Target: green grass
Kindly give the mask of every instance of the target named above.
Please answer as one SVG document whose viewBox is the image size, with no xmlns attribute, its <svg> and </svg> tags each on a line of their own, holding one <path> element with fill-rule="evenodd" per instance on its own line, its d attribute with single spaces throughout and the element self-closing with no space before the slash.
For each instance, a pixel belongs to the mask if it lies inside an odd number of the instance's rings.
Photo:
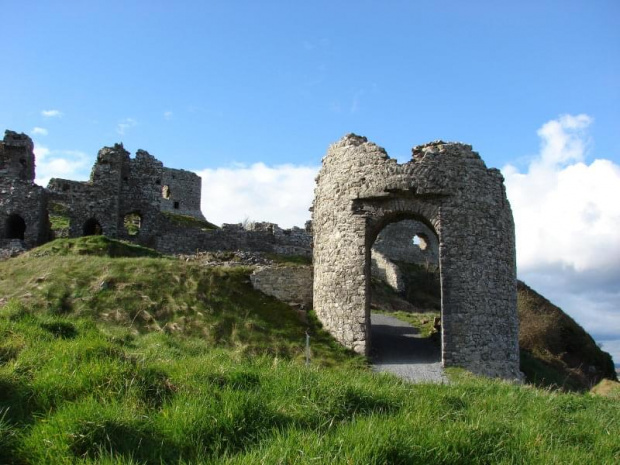
<svg viewBox="0 0 620 465">
<path fill-rule="evenodd" d="M 463 375 L 452 385 L 414 385 L 354 367 L 322 368 L 272 356 L 255 356 L 210 346 L 195 339 L 159 332 L 136 335 L 127 329 L 99 326 L 88 319 L 34 314 L 22 305 L 12 300 L 0 312 L 0 331 L 4 347 L 11 346 L 0 366 L 0 463 L 32 464 L 81 463 L 342 463 L 387 464 L 482 463 L 614 463 L 620 456 L 619 401 L 585 395 L 563 394 Z"/>
<path fill-rule="evenodd" d="M 177 214 L 169 212 L 163 212 L 163 215 L 169 219 L 172 222 L 179 226 L 199 228 L 205 230 L 210 230 L 219 229 L 218 226 L 205 220 L 201 220 L 191 216 L 187 215 Z"/>
<path fill-rule="evenodd" d="M 91 236 L 83 239 L 55 241 L 18 258 L 0 263 L 0 296 L 6 300 L 17 300 L 36 315 L 88 318 L 94 322 L 122 327 L 134 333 L 167 332 L 198 340 L 208 347 L 225 347 L 248 354 L 264 354 L 293 359 L 303 359 L 305 331 L 311 332 L 315 362 L 321 364 L 364 363 L 360 357 L 352 357 L 321 330 L 317 320 L 310 317 L 306 323 L 288 306 L 253 289 L 249 281 L 250 267 L 210 267 L 169 258 L 151 258 L 156 254 L 148 249 L 108 239 L 102 236 Z M 127 254 L 140 258 L 98 256 L 107 252 L 114 255 Z"/>
<path fill-rule="evenodd" d="M 55 265 L 57 261 L 56 257 L 77 256 L 92 256 L 116 258 L 117 257 L 135 258 L 140 257 L 161 257 L 162 255 L 151 249 L 123 241 L 114 240 L 102 235 L 94 235 L 92 236 L 87 236 L 77 239 L 71 239 L 63 238 L 52 241 L 27 253 L 23 258 L 11 262 L 14 264 L 26 264 L 27 269 L 30 263 L 35 268 L 43 268 L 40 263 L 45 263 L 45 265 Z M 37 257 L 53 257 L 51 262 L 33 261 L 28 259 Z M 61 259 L 58 263 L 62 263 Z"/>
<path fill-rule="evenodd" d="M 64 205 L 56 202 L 50 202 L 48 206 L 49 212 L 50 227 L 53 232 L 55 237 L 68 237 L 70 226 L 70 220 L 68 208 Z"/>
<path fill-rule="evenodd" d="M 404 298 L 415 306 L 428 311 L 441 311 L 441 300 L 440 277 L 439 268 L 433 264 L 427 266 L 402 262 L 396 262 L 402 272 L 406 288 Z"/>
<path fill-rule="evenodd" d="M 389 375 L 372 373 L 361 359 L 342 349 L 321 330 L 312 313 L 304 324 L 292 309 L 251 289 L 247 268 L 210 268 L 174 259 L 147 257 L 112 257 L 80 253 L 93 238 L 85 238 L 38 256 L 38 251 L 0 263 L 0 464 L 175 464 L 180 463 L 267 464 L 290 463 L 313 464 L 514 464 L 617 463 L 620 458 L 620 400 L 586 394 L 572 394 L 477 378 L 460 370 L 450 370 L 451 385 L 412 385 Z M 304 365 L 303 344 L 307 328 L 311 332 L 312 364 Z"/>
</svg>

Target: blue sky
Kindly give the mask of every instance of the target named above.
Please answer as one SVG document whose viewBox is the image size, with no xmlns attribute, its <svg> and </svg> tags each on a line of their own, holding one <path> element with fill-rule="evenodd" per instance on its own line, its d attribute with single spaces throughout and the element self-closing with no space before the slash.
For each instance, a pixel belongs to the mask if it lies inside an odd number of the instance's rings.
<svg viewBox="0 0 620 465">
<path fill-rule="evenodd" d="M 203 210 L 211 221 L 271 220 L 287 226 L 304 223 L 312 196 L 313 179 L 328 145 L 350 131 L 366 136 L 405 162 L 412 146 L 436 139 L 462 141 L 473 145 L 489 166 L 503 169 L 517 224 L 520 276 L 568 311 L 620 360 L 620 214 L 620 167 L 620 2 L 614 1 L 325 1 L 303 2 L 269 1 L 3 1 L 0 51 L 4 64 L 0 79 L 0 127 L 30 134 L 37 145 L 39 182 L 44 183 L 51 175 L 85 180 L 99 148 L 121 141 L 130 152 L 145 148 L 169 166 L 200 172 L 204 179 Z"/>
</svg>

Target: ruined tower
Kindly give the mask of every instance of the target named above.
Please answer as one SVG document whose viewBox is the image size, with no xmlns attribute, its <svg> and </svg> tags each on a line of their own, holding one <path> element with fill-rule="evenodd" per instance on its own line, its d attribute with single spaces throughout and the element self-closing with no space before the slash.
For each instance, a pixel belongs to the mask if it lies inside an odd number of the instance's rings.
<svg viewBox="0 0 620 465">
<path fill-rule="evenodd" d="M 327 330 L 346 346 L 360 353 L 368 353 L 372 344 L 370 337 L 370 309 L 371 249 L 378 235 L 387 225 L 408 219 L 423 223 L 427 228 L 422 234 L 434 234 L 439 246 L 442 334 L 442 361 L 444 366 L 460 366 L 476 373 L 507 378 L 519 378 L 518 323 L 516 300 L 516 269 L 514 224 L 500 171 L 486 167 L 480 156 L 467 145 L 437 141 L 414 148 L 411 162 L 399 164 L 388 156 L 384 149 L 359 136 L 350 134 L 330 147 L 318 175 L 313 208 L 314 254 L 314 309 Z"/>
<path fill-rule="evenodd" d="M 0 240 L 3 244 L 9 241 L 22 241 L 28 248 L 44 243 L 49 237 L 49 224 L 47 212 L 47 196 L 45 190 L 34 183 L 35 175 L 35 159 L 33 141 L 26 135 L 7 130 L 0 144 Z"/>
</svg>

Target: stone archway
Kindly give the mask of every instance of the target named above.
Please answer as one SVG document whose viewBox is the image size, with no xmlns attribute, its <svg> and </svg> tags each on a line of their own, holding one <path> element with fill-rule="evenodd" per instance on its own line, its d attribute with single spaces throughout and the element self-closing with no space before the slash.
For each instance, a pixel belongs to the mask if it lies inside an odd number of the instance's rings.
<svg viewBox="0 0 620 465">
<path fill-rule="evenodd" d="M 6 239 L 18 239 L 23 241 L 25 237 L 26 225 L 25 221 L 20 215 L 16 214 L 12 214 L 7 217 L 5 225 L 5 233 Z"/>
<path fill-rule="evenodd" d="M 324 327 L 344 345 L 366 355 L 370 348 L 370 249 L 377 235 L 389 223 L 410 217 L 423 222 L 436 232 L 439 242 L 439 262 L 441 273 L 442 311 L 442 361 L 444 366 L 460 366 L 480 374 L 510 378 L 519 378 L 518 323 L 516 304 L 516 279 L 514 225 L 501 174 L 495 169 L 488 169 L 477 153 L 467 145 L 438 141 L 414 148 L 412 160 L 401 165 L 389 157 L 385 150 L 352 133 L 330 147 L 318 176 L 313 210 L 314 254 L 314 308 Z"/>
<path fill-rule="evenodd" d="M 103 234 L 103 230 L 99 222 L 96 218 L 90 218 L 84 223 L 83 228 L 83 236 L 101 235 Z"/>
</svg>

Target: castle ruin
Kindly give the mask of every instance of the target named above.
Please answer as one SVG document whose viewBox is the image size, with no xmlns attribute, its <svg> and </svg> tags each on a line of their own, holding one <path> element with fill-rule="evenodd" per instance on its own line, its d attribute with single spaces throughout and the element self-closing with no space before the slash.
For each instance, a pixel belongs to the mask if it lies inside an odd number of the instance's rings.
<svg viewBox="0 0 620 465">
<path fill-rule="evenodd" d="M 35 159 L 32 140 L 26 135 L 10 131 L 6 131 L 4 138 L 0 145 L 0 246 L 7 246 L 12 242 L 22 242 L 27 247 L 33 247 L 47 241 L 50 236 L 49 224 L 47 212 L 48 204 L 48 199 L 45 189 L 35 184 Z"/>
<path fill-rule="evenodd" d="M 68 224 L 67 230 L 62 232 L 63 238 L 102 234 L 112 238 L 126 240 L 170 254 L 192 254 L 198 251 L 232 251 L 239 250 L 294 255 L 311 255 L 311 227 L 284 229 L 273 223 L 259 222 L 248 224 L 225 224 L 220 228 L 207 222 L 200 209 L 201 195 L 201 178 L 192 172 L 164 167 L 161 162 L 144 150 L 138 150 L 133 159 L 122 144 L 102 148 L 99 152 L 88 181 L 83 182 L 56 178 L 51 179 L 46 189 L 35 184 L 35 159 L 32 140 L 26 135 L 7 130 L 0 144 L 0 249 L 17 244 L 29 248 L 42 244 L 54 238 L 50 225 L 49 217 L 62 217 Z"/>
<path fill-rule="evenodd" d="M 121 239 L 132 240 L 146 246 L 155 247 L 166 218 L 162 213 L 171 213 L 188 216 L 201 221 L 206 221 L 200 210 L 201 180 L 199 176 L 192 172 L 164 167 L 161 162 L 144 150 L 138 150 L 134 159 L 124 148 L 122 144 L 117 144 L 112 147 L 105 147 L 100 150 L 88 181 L 82 182 L 55 178 L 51 179 L 47 187 L 50 201 L 68 217 L 70 224 L 68 237 L 79 237 L 85 235 L 102 234 Z"/>
<path fill-rule="evenodd" d="M 389 224 L 409 218 L 423 223 L 438 240 L 442 309 L 442 361 L 444 366 L 460 366 L 476 373 L 507 378 L 519 378 L 518 321 L 516 306 L 516 269 L 514 223 L 500 172 L 486 167 L 480 157 L 467 145 L 439 141 L 413 148 L 412 161 L 402 164 L 389 157 L 384 149 L 352 133 L 330 147 L 318 175 L 313 208 L 314 272 L 314 309 L 327 330 L 341 343 L 359 353 L 368 354 L 371 345 L 370 313 L 371 250 L 379 233 Z"/>
<path fill-rule="evenodd" d="M 313 288 L 313 306 L 324 327 L 341 343 L 359 353 L 368 354 L 372 343 L 370 336 L 370 270 L 383 274 L 382 279 L 400 291 L 395 261 L 440 265 L 443 366 L 461 366 L 475 373 L 512 379 L 520 377 L 519 366 L 514 225 L 500 172 L 487 167 L 471 146 L 439 141 L 413 148 L 412 161 L 400 165 L 381 148 L 360 136 L 348 135 L 330 147 L 317 177 L 312 223 L 303 228 L 283 229 L 272 223 L 222 225 L 221 229 L 208 223 L 200 211 L 201 179 L 194 173 L 164 167 L 162 163 L 145 151 L 139 149 L 133 159 L 120 143 L 100 150 L 88 182 L 52 179 L 46 189 L 34 184 L 35 160 L 31 138 L 8 130 L 0 144 L 0 248 L 17 241 L 29 248 L 52 240 L 49 214 L 63 214 L 68 220 L 67 237 L 101 234 L 145 245 L 165 253 L 190 254 L 200 251 L 238 250 L 313 256 L 314 280 L 306 270 L 297 277 L 297 288 Z M 287 273 L 277 270 L 253 278 L 275 294 L 287 283 Z M 310 305 L 306 296 L 303 305 Z"/>
</svg>

